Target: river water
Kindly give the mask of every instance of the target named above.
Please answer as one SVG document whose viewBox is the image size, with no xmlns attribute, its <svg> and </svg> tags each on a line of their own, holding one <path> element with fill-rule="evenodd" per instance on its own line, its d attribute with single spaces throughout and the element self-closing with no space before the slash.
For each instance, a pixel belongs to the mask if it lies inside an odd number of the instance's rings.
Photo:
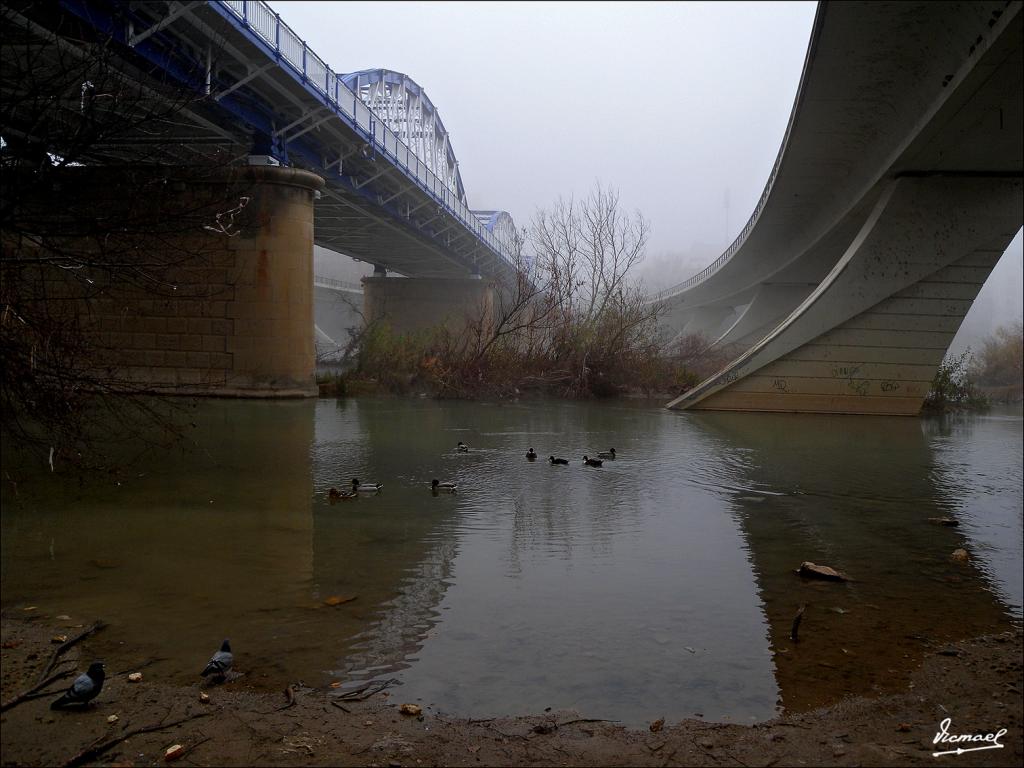
<svg viewBox="0 0 1024 768">
<path fill-rule="evenodd" d="M 224 636 L 232 640 L 242 685 L 273 691 L 297 680 L 315 686 L 394 678 L 393 697 L 446 714 L 482 717 L 566 708 L 636 726 L 660 717 L 750 722 L 900 685 L 924 652 L 953 640 L 1005 628 L 1022 617 L 1022 414 L 1019 407 L 944 419 L 669 412 L 652 403 L 538 401 L 481 403 L 373 399 L 303 402 L 204 401 L 192 406 L 191 450 L 158 450 L 110 475 L 83 481 L 6 460 L 2 522 L 2 602 L 9 613 L 30 606 L 73 627 L 101 616 L 112 625 L 88 646 L 116 672 L 155 658 L 146 675 L 189 685 Z M 806 582 L 793 571 L 805 559 L 837 568 L 853 578 L 847 583 Z M 352 477 L 385 484 L 382 494 L 329 504 L 328 488 L 346 488 Z M 614 447 L 619 457 L 598 469 L 582 466 L 582 456 Z M 459 483 L 455 495 L 430 493 L 432 478 Z M 797 644 L 788 637 L 798 605 L 807 604 Z M 972 555 L 967 565 L 948 558 L 960 546 Z M 949 516 L 959 527 L 934 526 L 927 518 Z M 571 460 L 569 466 L 550 466 L 551 453 Z M 532 446 L 542 458 L 531 464 L 523 455 Z"/>
</svg>

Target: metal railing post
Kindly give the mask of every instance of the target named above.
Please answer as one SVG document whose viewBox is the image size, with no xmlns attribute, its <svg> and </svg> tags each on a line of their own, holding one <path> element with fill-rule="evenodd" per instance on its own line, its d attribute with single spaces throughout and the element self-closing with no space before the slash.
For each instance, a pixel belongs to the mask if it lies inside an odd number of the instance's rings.
<svg viewBox="0 0 1024 768">
<path fill-rule="evenodd" d="M 280 37 L 281 21 L 279 13 L 275 13 L 276 20 L 275 31 L 275 52 L 280 56 Z"/>
</svg>

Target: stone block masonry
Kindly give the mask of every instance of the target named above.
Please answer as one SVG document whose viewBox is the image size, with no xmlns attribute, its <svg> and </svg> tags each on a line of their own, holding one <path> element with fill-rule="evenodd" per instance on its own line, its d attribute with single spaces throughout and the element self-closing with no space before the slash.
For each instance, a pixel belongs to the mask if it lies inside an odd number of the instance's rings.
<svg viewBox="0 0 1024 768">
<path fill-rule="evenodd" d="M 316 395 L 313 320 L 313 193 L 324 184 L 319 176 L 293 168 L 244 167 L 218 170 L 217 175 L 170 171 L 173 196 L 168 217 L 188 208 L 187 225 L 134 239 L 141 272 L 158 275 L 158 280 L 134 279 L 117 271 L 95 276 L 92 283 L 71 279 L 59 269 L 45 276 L 46 300 L 66 302 L 90 341 L 91 363 L 106 377 L 123 380 L 129 386 L 159 393 L 251 397 L 303 397 Z M 112 196 L 117 187 L 118 169 L 91 169 L 71 185 L 80 191 L 100 184 Z"/>
</svg>

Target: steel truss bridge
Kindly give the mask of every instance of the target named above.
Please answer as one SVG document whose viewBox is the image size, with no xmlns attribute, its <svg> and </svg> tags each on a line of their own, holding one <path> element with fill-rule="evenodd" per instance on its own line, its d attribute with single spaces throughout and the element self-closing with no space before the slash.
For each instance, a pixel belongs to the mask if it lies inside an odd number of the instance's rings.
<svg viewBox="0 0 1024 768">
<path fill-rule="evenodd" d="M 257 0 L 194 2 L 117 2 L 113 0 L 63 0 L 40 11 L 37 3 L 4 3 L 4 45 L 29 45 L 32 38 L 56 44 L 62 55 L 86 56 L 75 37 L 88 32 L 94 40 L 109 38 L 125 63 L 139 74 L 140 90 L 158 99 L 170 82 L 197 95 L 164 124 L 160 138 L 127 134 L 95 147 L 87 163 L 114 163 L 137 156 L 139 146 L 147 143 L 147 156 L 165 164 L 187 164 L 227 152 L 239 163 L 253 157 L 314 171 L 327 181 L 315 208 L 315 244 L 411 277 L 511 277 L 515 270 L 515 228 L 508 213 L 470 209 L 449 132 L 425 90 L 408 75 L 383 69 L 342 74 L 331 69 L 268 4 Z M 65 118 L 76 120 L 77 93 L 69 98 Z M 17 132 L 14 121 L 4 130 Z"/>
</svg>

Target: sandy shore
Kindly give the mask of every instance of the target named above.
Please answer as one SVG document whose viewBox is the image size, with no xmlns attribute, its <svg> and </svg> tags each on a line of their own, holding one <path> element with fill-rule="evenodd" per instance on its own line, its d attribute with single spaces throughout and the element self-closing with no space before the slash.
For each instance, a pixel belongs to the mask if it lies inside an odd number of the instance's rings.
<svg viewBox="0 0 1024 768">
<path fill-rule="evenodd" d="M 935 649 L 914 673 L 907 689 L 892 696 L 846 699 L 827 707 L 751 726 L 687 720 L 639 731 L 587 718 L 586 712 L 545 712 L 534 716 L 485 720 L 447 718 L 426 712 L 418 716 L 399 713 L 401 691 L 379 693 L 363 701 L 339 701 L 330 690 L 300 689 L 292 697 L 248 691 L 244 676 L 222 685 L 183 687 L 161 684 L 158 665 L 143 670 L 142 682 L 128 682 L 126 672 L 108 660 L 108 678 L 101 694 L 85 711 L 50 711 L 49 705 L 56 695 L 30 699 L 4 710 L 1 718 L 3 766 L 102 765 L 138 766 L 164 764 L 166 748 L 181 743 L 187 752 L 175 762 L 180 765 L 298 766 L 303 765 L 411 766 L 550 765 L 565 766 L 780 765 L 1021 765 L 1023 761 L 1022 636 L 1018 630 Z M 6 704 L 38 681 L 57 646 L 50 642 L 60 627 L 53 617 L 8 612 L 2 616 L 2 700 Z M 933 757 L 935 750 L 983 745 L 979 742 L 938 746 L 933 742 L 944 718 L 950 718 L 949 734 L 984 734 L 1006 729 L 1001 748 Z M 83 671 L 90 657 L 88 637 L 63 655 L 72 662 L 56 668 Z M 90 747 L 112 744 L 101 754 L 73 762 Z M 67 678 L 46 688 L 59 692 L 69 684 Z M 119 740 L 134 730 L 160 727 Z"/>
</svg>

